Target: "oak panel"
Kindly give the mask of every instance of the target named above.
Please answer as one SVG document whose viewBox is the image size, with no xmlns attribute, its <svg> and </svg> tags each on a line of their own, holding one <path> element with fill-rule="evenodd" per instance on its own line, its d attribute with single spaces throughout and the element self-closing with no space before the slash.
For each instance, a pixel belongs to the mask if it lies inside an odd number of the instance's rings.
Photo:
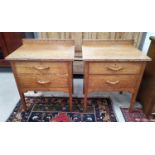
<svg viewBox="0 0 155 155">
<path fill-rule="evenodd" d="M 67 77 L 65 77 L 61 75 L 54 75 L 50 74 L 46 75 L 48 74 L 42 75 L 34 75 L 24 74 L 22 75 L 17 75 L 17 78 L 21 87 L 26 88 L 57 88 L 57 87 L 59 88 L 68 87 L 68 81 Z"/>
<path fill-rule="evenodd" d="M 42 73 L 45 74 L 60 74 L 64 75 L 62 74 L 68 75 L 68 64 L 65 62 L 29 62 L 25 61 L 27 62 L 16 62 L 14 63 L 16 68 L 16 72 L 19 74 L 27 74 L 25 73 L 38 74 Z"/>
<path fill-rule="evenodd" d="M 23 41 L 23 45 L 16 50 L 8 56 L 7 55 L 6 60 L 15 61 L 26 61 L 24 60 L 32 61 L 30 60 L 37 61 L 73 61 L 74 57 L 74 41 L 72 40 L 46 40 L 30 39 L 26 39 L 24 40 Z"/>
<path fill-rule="evenodd" d="M 127 62 L 90 62 L 89 65 L 89 74 L 139 74 L 141 69 L 141 63 L 137 63 L 135 62 L 131 63 Z"/>
<path fill-rule="evenodd" d="M 144 54 L 139 50 L 133 46 L 133 44 L 132 40 L 126 40 L 124 41 L 120 40 L 114 41 L 116 40 L 85 40 L 84 42 L 83 40 L 82 53 L 83 59 L 86 61 L 124 61 L 131 62 L 148 61 L 152 60 L 149 57 Z"/>
<path fill-rule="evenodd" d="M 119 89 L 117 90 L 122 89 L 120 90 L 127 88 L 132 88 L 134 87 L 136 83 L 137 77 L 136 75 L 129 75 L 131 76 L 125 75 L 103 75 L 105 76 L 101 75 L 89 75 L 89 82 L 88 80 L 89 85 L 88 88 L 96 90 L 96 89 L 103 90 L 112 90 Z"/>
</svg>

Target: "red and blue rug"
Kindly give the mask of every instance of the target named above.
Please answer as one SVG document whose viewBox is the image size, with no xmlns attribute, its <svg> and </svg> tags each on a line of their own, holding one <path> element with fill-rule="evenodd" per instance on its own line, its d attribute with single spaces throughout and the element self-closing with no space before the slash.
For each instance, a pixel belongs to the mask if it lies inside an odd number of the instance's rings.
<svg viewBox="0 0 155 155">
<path fill-rule="evenodd" d="M 145 114 L 144 114 L 142 109 L 138 108 L 134 109 L 133 112 L 129 112 L 128 108 L 121 108 L 121 111 L 123 115 L 126 122 L 155 122 L 155 118 L 148 119 Z"/>
<path fill-rule="evenodd" d="M 21 102 L 19 102 L 8 119 L 7 121 L 10 122 L 116 122 L 116 118 L 113 110 L 112 107 L 110 98 L 92 98 L 88 99 L 88 104 L 87 111 L 85 114 L 83 111 L 83 99 L 81 98 L 74 98 L 73 101 L 73 110 L 71 113 L 69 110 L 69 99 L 64 97 L 60 98 L 52 97 L 29 97 L 25 98 L 28 108 L 27 112 L 22 112 L 21 107 L 22 107 Z"/>
</svg>

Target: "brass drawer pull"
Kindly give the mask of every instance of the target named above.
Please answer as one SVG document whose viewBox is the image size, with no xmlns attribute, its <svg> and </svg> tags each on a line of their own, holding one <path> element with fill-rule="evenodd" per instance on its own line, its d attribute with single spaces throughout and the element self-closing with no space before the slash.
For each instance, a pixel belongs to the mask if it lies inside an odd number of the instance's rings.
<svg viewBox="0 0 155 155">
<path fill-rule="evenodd" d="M 38 70 L 42 70 L 49 69 L 48 65 L 47 67 L 33 67 Z"/>
<path fill-rule="evenodd" d="M 109 84 L 115 85 L 119 83 L 121 81 L 111 81 L 107 80 L 106 83 Z"/>
<path fill-rule="evenodd" d="M 123 69 L 122 67 L 116 66 L 112 66 L 110 67 L 106 67 L 110 70 L 115 71 L 119 71 Z"/>
<path fill-rule="evenodd" d="M 49 81 L 40 81 L 40 80 L 36 82 L 39 84 L 47 84 L 51 82 Z"/>
</svg>

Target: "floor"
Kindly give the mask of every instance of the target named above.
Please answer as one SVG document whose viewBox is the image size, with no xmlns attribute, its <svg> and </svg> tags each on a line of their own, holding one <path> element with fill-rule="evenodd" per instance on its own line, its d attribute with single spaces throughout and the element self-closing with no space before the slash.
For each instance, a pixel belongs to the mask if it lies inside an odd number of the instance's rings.
<svg viewBox="0 0 155 155">
<path fill-rule="evenodd" d="M 10 69 L 0 69 L 0 122 L 2 122 L 6 121 L 8 117 L 9 117 L 15 106 L 19 100 L 20 99 L 15 81 L 13 74 Z M 114 111 L 119 122 L 124 122 L 124 119 L 122 114 L 120 110 L 120 106 L 125 107 L 129 107 L 130 98 L 130 94 L 128 93 L 118 94 L 120 93 L 117 92 L 113 93 L 93 93 L 89 95 L 94 97 L 97 96 L 99 97 L 102 96 L 107 96 L 111 98 Z M 73 97 L 83 97 L 83 79 L 75 79 L 73 80 L 74 88 L 74 92 Z M 35 94 L 32 92 L 28 92 L 24 94 L 27 96 L 41 96 L 39 95 L 48 96 L 67 96 L 67 94 L 63 93 L 41 92 L 39 92 Z M 141 107 L 141 106 L 137 101 L 135 107 Z"/>
</svg>

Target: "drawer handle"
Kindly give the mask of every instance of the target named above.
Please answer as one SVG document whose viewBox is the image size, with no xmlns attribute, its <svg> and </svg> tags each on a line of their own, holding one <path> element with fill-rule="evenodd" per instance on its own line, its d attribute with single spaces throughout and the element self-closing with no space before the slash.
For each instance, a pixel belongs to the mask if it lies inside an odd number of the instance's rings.
<svg viewBox="0 0 155 155">
<path fill-rule="evenodd" d="M 123 68 L 118 66 L 115 66 L 111 67 L 106 67 L 110 70 L 115 71 L 119 71 L 123 69 Z"/>
<path fill-rule="evenodd" d="M 111 81 L 107 80 L 106 83 L 109 84 L 115 85 L 119 83 L 121 81 Z"/>
<path fill-rule="evenodd" d="M 49 69 L 49 67 L 33 67 L 38 70 L 42 70 Z"/>
<path fill-rule="evenodd" d="M 51 82 L 49 81 L 40 81 L 40 80 L 36 82 L 39 84 L 47 84 Z"/>
</svg>

